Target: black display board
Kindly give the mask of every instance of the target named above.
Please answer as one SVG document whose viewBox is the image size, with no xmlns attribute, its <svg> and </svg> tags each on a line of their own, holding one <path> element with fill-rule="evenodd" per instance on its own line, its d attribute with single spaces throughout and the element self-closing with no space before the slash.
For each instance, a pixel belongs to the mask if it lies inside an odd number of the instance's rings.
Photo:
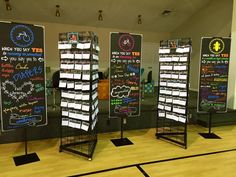
<svg viewBox="0 0 236 177">
<path fill-rule="evenodd" d="M 120 115 L 127 115 L 128 117 L 139 116 L 140 114 L 140 75 L 141 55 L 142 35 L 137 34 L 121 33 L 111 33 L 110 38 L 110 104 L 109 113 L 110 117 L 117 117 Z"/>
<path fill-rule="evenodd" d="M 227 111 L 227 91 L 229 63 L 230 53 L 230 49 L 231 39 L 227 37 L 228 38 L 210 37 L 203 37 L 201 43 L 201 61 L 199 83 L 198 107 L 198 112 L 207 112 L 212 111 L 223 112 Z"/>
<path fill-rule="evenodd" d="M 44 27 L 25 24 L 2 22 L 0 22 L 0 64 L 1 100 L 1 125 L 2 131 L 12 130 L 12 129 L 46 125 L 47 123 L 47 118 L 45 88 L 45 74 L 44 51 Z"/>
</svg>

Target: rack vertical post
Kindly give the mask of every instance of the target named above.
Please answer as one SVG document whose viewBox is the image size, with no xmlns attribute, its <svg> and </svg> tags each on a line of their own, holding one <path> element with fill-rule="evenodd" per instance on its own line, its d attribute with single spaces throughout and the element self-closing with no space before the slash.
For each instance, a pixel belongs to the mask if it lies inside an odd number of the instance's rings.
<svg viewBox="0 0 236 177">
<path fill-rule="evenodd" d="M 120 121 L 121 119 L 120 132 L 120 138 L 116 139 L 111 139 L 112 143 L 116 146 L 118 147 L 119 146 L 132 145 L 133 143 L 127 138 L 125 138 L 123 137 L 124 125 L 128 116 L 125 114 L 123 114 L 119 116 Z"/>
<path fill-rule="evenodd" d="M 20 156 L 17 156 L 13 157 L 14 161 L 16 166 L 18 166 L 26 164 L 35 162 L 40 161 L 40 160 L 37 154 L 36 153 L 32 153 L 28 154 L 28 143 L 27 132 L 27 128 L 24 128 L 24 135 L 25 139 L 24 143 L 25 147 L 25 154 Z"/>
<path fill-rule="evenodd" d="M 221 139 L 221 137 L 220 137 L 211 131 L 212 127 L 212 117 L 214 113 L 215 115 L 216 111 L 212 109 L 210 109 L 208 113 L 209 117 L 208 122 L 208 133 L 199 133 L 203 138 L 208 139 Z"/>
</svg>

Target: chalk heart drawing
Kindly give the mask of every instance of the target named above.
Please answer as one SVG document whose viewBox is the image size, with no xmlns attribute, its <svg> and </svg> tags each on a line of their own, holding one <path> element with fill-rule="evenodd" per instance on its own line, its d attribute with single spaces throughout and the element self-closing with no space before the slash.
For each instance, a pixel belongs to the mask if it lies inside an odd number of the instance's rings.
<svg viewBox="0 0 236 177">
<path fill-rule="evenodd" d="M 27 97 L 28 95 L 32 94 L 32 93 L 34 90 L 34 84 L 30 81 L 24 83 L 19 87 L 17 87 L 13 81 L 12 81 L 7 80 L 2 83 L 2 89 L 5 94 L 9 97 L 17 101 L 18 102 L 23 99 Z"/>
<path fill-rule="evenodd" d="M 113 88 L 112 87 L 111 96 L 114 97 L 120 98 L 124 98 L 128 97 L 131 91 L 131 88 L 129 86 L 123 85 L 121 86 L 117 86 Z"/>
</svg>

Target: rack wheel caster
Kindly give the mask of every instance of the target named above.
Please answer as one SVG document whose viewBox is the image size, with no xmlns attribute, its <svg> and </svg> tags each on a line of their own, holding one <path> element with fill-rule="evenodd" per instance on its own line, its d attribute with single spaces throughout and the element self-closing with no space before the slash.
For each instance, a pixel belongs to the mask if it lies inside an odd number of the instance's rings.
<svg viewBox="0 0 236 177">
<path fill-rule="evenodd" d="M 62 150 L 63 149 L 59 148 L 59 152 L 62 152 Z"/>
<path fill-rule="evenodd" d="M 92 161 L 92 158 L 88 158 L 89 161 Z"/>
</svg>

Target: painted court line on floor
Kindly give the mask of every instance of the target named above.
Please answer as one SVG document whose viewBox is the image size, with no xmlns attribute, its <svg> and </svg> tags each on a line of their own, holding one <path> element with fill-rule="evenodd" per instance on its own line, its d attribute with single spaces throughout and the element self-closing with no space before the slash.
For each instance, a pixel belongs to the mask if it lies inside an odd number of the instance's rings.
<svg viewBox="0 0 236 177">
<path fill-rule="evenodd" d="M 102 170 L 94 171 L 86 173 L 79 174 L 70 176 L 73 177 L 75 177 L 86 176 L 101 173 L 111 171 L 127 168 L 133 167 L 137 167 L 137 168 L 141 166 L 146 165 L 157 163 L 160 163 L 165 162 L 178 160 L 191 158 L 205 156 L 217 154 L 229 152 L 234 151 L 236 151 L 236 148 L 232 149 L 218 151 L 205 153 L 192 155 L 185 156 L 172 158 L 160 160 L 146 162 L 134 164 L 123 166 L 111 168 Z M 143 173 L 140 169 L 139 170 Z M 144 170 L 143 171 L 146 173 Z"/>
</svg>

